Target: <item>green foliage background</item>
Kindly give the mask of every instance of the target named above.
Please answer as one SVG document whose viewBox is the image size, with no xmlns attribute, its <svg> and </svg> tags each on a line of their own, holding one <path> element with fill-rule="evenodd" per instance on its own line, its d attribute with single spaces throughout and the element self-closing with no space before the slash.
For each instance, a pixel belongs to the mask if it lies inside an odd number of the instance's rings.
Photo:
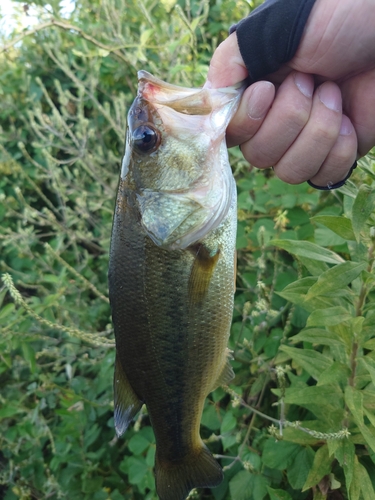
<svg viewBox="0 0 375 500">
<path fill-rule="evenodd" d="M 170 82 L 194 87 L 203 84 L 211 55 L 219 42 L 225 38 L 229 27 L 262 1 L 206 0 L 130 0 L 78 1 L 69 19 L 62 17 L 58 2 L 39 2 L 39 23 L 26 32 L 19 29 L 5 39 L 0 57 L 0 263 L 3 280 L 0 296 L 0 497 L 5 500 L 57 499 L 84 500 L 156 499 L 153 473 L 154 439 L 146 411 L 141 412 L 135 424 L 119 441 L 114 435 L 112 411 L 113 337 L 107 293 L 107 268 L 112 216 L 126 127 L 126 114 L 136 92 L 136 71 L 143 68 Z M 238 285 L 230 344 L 236 377 L 230 389 L 217 389 L 206 401 L 200 433 L 225 468 L 225 481 L 218 489 L 193 492 L 191 498 L 227 500 L 375 499 L 375 315 L 373 290 L 375 177 L 373 156 L 366 157 L 350 183 L 334 193 L 319 193 L 306 185 L 288 186 L 267 172 L 252 172 L 237 150 L 230 152 L 239 192 L 238 257 Z"/>
</svg>

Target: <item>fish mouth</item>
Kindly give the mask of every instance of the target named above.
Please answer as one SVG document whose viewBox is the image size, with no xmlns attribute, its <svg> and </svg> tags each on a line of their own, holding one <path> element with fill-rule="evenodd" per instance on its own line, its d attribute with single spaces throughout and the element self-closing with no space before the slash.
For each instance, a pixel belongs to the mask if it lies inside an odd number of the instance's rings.
<svg viewBox="0 0 375 500">
<path fill-rule="evenodd" d="M 207 115 L 213 112 L 215 109 L 224 105 L 226 101 L 231 101 L 235 95 L 239 94 L 244 86 L 243 82 L 233 86 L 214 90 L 203 88 L 191 88 L 183 87 L 167 83 L 144 70 L 138 71 L 138 95 L 149 102 L 166 106 L 175 110 L 180 113 L 190 115 Z"/>
</svg>

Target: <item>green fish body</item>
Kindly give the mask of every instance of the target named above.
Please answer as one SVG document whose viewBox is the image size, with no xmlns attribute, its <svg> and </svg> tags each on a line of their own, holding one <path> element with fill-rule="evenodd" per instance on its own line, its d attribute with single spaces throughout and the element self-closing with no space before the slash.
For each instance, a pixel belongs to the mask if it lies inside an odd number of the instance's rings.
<svg viewBox="0 0 375 500">
<path fill-rule="evenodd" d="M 202 442 L 199 430 L 205 398 L 215 388 L 230 381 L 234 376 L 228 360 L 227 344 L 232 316 L 235 279 L 236 190 L 229 164 L 225 142 L 225 128 L 236 110 L 241 92 L 233 88 L 219 90 L 182 88 L 168 84 L 141 70 L 138 94 L 129 112 L 126 145 L 114 217 L 110 255 L 109 278 L 110 297 L 116 341 L 116 362 L 114 379 L 115 427 L 118 435 L 122 435 L 142 405 L 146 404 L 156 440 L 155 474 L 157 491 L 161 500 L 184 500 L 192 488 L 199 487 L 215 487 L 223 480 L 222 469 Z"/>
</svg>

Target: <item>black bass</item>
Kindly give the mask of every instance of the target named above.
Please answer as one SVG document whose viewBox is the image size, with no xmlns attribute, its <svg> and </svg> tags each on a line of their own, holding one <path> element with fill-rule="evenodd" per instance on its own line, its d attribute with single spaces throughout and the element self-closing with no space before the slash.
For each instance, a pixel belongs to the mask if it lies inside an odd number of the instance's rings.
<svg viewBox="0 0 375 500">
<path fill-rule="evenodd" d="M 115 427 L 118 435 L 122 435 L 142 405 L 146 403 L 156 440 L 155 474 L 157 491 L 161 500 L 184 500 L 192 488 L 199 487 L 216 487 L 223 479 L 222 469 L 203 443 L 200 436 L 200 422 L 205 399 L 210 392 L 233 379 L 233 371 L 229 363 L 227 345 L 232 315 L 235 278 L 236 188 L 229 164 L 225 140 L 225 130 L 239 103 L 242 89 L 230 88 L 217 90 L 183 88 L 166 83 L 140 70 L 138 94 L 129 111 L 126 144 L 113 223 L 109 271 L 109 290 L 116 341 L 116 362 L 114 380 Z"/>
</svg>

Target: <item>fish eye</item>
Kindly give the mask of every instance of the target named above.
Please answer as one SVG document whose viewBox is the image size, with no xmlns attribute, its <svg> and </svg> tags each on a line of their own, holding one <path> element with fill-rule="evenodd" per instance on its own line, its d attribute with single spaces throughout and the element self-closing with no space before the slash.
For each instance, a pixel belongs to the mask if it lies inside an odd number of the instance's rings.
<svg viewBox="0 0 375 500">
<path fill-rule="evenodd" d="M 139 152 L 144 153 L 149 153 L 157 149 L 160 143 L 160 135 L 156 129 L 150 125 L 143 125 L 136 128 L 133 132 L 132 137 L 132 141 L 134 146 Z"/>
</svg>

